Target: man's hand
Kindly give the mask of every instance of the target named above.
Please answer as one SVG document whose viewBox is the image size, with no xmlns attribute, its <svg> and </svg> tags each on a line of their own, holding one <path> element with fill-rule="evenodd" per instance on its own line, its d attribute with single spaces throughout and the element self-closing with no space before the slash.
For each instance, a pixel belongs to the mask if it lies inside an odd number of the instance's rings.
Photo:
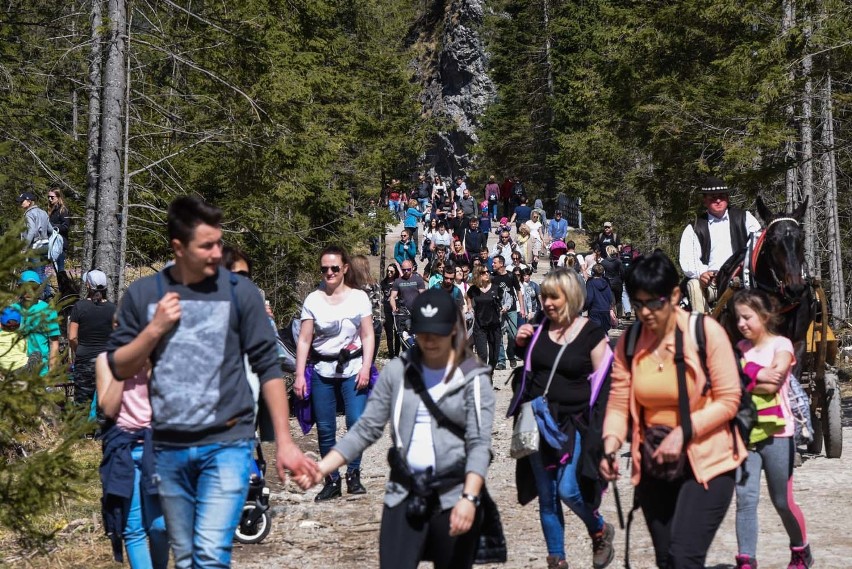
<svg viewBox="0 0 852 569">
<path fill-rule="evenodd" d="M 311 485 L 302 485 L 309 481 L 314 482 L 318 469 L 316 462 L 306 457 L 298 447 L 293 442 L 277 445 L 276 456 L 276 466 L 277 472 L 282 483 L 287 481 L 287 470 L 292 472 L 294 481 L 303 489 L 307 489 Z"/>
<path fill-rule="evenodd" d="M 167 292 L 160 300 L 157 304 L 154 316 L 150 324 L 154 332 L 159 336 L 163 336 L 169 332 L 178 322 L 181 316 L 180 295 L 175 292 Z"/>
<path fill-rule="evenodd" d="M 699 276 L 699 280 L 703 288 L 707 288 L 715 279 L 717 271 L 706 271 Z"/>
</svg>

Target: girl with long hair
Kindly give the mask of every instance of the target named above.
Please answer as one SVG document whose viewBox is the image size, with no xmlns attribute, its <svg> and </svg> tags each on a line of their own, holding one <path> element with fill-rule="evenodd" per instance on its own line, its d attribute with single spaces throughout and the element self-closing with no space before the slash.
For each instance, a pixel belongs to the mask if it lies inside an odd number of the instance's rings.
<svg viewBox="0 0 852 569">
<path fill-rule="evenodd" d="M 58 230 L 63 239 L 63 249 L 62 253 L 55 261 L 56 271 L 61 272 L 65 270 L 66 253 L 68 248 L 69 240 L 70 218 L 70 212 L 65 204 L 62 191 L 58 187 L 54 187 L 48 190 L 48 212 L 50 224 Z"/>
<path fill-rule="evenodd" d="M 400 347 L 399 338 L 394 331 L 394 317 L 393 310 L 390 304 L 390 296 L 394 282 L 401 276 L 401 272 L 398 266 L 394 263 L 387 266 L 385 277 L 380 282 L 383 298 L 383 316 L 384 330 L 387 343 L 388 357 L 392 359 L 399 355 Z"/>
</svg>

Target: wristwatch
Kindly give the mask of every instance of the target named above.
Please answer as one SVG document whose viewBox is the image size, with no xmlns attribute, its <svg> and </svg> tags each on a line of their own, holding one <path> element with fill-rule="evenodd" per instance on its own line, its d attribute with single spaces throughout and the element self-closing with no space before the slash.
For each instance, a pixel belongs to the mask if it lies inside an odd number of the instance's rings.
<svg viewBox="0 0 852 569">
<path fill-rule="evenodd" d="M 480 496 L 467 493 L 462 493 L 459 499 L 464 499 L 468 500 L 473 503 L 475 507 L 479 507 L 481 500 Z"/>
</svg>

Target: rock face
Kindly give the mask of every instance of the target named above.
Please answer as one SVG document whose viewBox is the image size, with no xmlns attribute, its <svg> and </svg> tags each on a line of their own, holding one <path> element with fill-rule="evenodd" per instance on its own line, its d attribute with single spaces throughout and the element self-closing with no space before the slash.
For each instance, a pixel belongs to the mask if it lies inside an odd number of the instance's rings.
<svg viewBox="0 0 852 569">
<path fill-rule="evenodd" d="M 483 21 L 484 2 L 480 0 L 435 0 L 430 9 L 432 16 L 426 15 L 425 29 L 419 30 L 419 40 L 425 47 L 417 63 L 417 73 L 423 87 L 421 98 L 424 114 L 438 119 L 440 127 L 425 156 L 426 166 L 445 176 L 464 174 L 471 166 L 471 148 L 478 141 L 477 132 L 483 113 L 496 94 L 495 86 L 487 74 L 488 60 L 480 34 Z"/>
</svg>

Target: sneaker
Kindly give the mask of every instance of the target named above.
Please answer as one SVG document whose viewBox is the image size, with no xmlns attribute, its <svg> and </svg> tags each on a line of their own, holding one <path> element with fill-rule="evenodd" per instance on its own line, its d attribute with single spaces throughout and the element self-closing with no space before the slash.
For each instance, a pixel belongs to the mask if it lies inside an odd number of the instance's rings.
<svg viewBox="0 0 852 569">
<path fill-rule="evenodd" d="M 609 523 L 605 523 L 603 528 L 598 532 L 592 536 L 593 560 L 593 567 L 596 569 L 603 569 L 609 565 L 612 561 L 615 553 L 613 543 L 615 531 L 613 525 Z"/>
<path fill-rule="evenodd" d="M 511 368 L 515 368 L 517 365 L 517 361 L 514 357 L 509 360 L 509 364 Z"/>
<path fill-rule="evenodd" d="M 495 366 L 495 370 L 506 370 L 506 366 L 505 363 L 499 363 Z"/>
<path fill-rule="evenodd" d="M 809 545 L 798 547 L 791 547 L 791 559 L 787 569 L 809 569 L 813 564 L 814 560 Z"/>
<path fill-rule="evenodd" d="M 566 560 L 556 556 L 547 555 L 547 569 L 568 569 L 569 566 Z"/>
<path fill-rule="evenodd" d="M 351 495 L 366 494 L 366 488 L 360 483 L 360 469 L 355 469 L 346 473 L 347 493 Z"/>
<path fill-rule="evenodd" d="M 319 492 L 315 498 L 316 502 L 324 501 L 340 497 L 342 496 L 341 485 L 341 481 L 339 477 L 335 478 L 328 476 L 325 479 L 325 483 L 323 489 Z"/>
<path fill-rule="evenodd" d="M 752 558 L 748 555 L 737 555 L 735 559 L 736 561 L 736 569 L 757 569 L 758 565 L 756 559 Z"/>
</svg>

